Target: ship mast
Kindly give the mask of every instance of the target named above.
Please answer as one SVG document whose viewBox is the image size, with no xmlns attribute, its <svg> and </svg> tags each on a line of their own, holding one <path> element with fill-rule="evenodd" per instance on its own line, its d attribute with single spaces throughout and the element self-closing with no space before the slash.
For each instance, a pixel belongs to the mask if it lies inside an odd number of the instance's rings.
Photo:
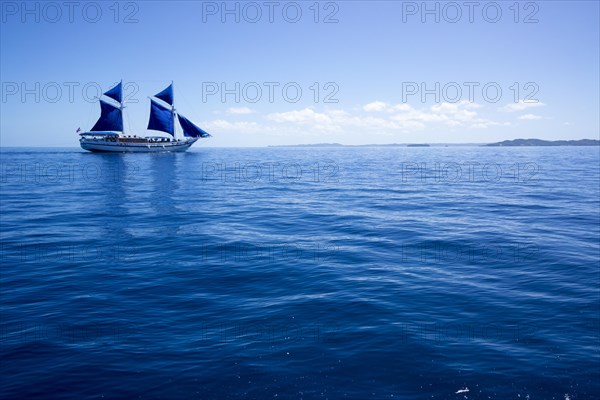
<svg viewBox="0 0 600 400">
<path fill-rule="evenodd" d="M 177 140 L 177 133 L 175 119 L 174 90 L 174 83 L 172 80 L 171 85 L 172 99 L 171 110 L 172 114 L 173 134 L 174 140 Z"/>
<path fill-rule="evenodd" d="M 122 135 L 125 136 L 125 124 L 124 113 L 123 111 L 125 107 L 124 104 L 124 98 L 122 98 L 120 104 L 120 108 L 122 124 Z M 121 86 L 121 91 L 122 89 L 122 78 L 120 82 Z M 122 97 L 122 94 L 121 95 Z"/>
</svg>

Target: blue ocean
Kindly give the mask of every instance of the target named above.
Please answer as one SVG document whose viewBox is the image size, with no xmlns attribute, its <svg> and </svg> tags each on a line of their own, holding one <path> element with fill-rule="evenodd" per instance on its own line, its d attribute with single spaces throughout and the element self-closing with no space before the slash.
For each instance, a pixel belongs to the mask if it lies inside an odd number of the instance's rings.
<svg viewBox="0 0 600 400">
<path fill-rule="evenodd" d="M 600 399 L 600 153 L 598 147 L 341 147 L 213 148 L 197 146 L 185 154 L 94 154 L 74 148 L 4 148 L 1 154 L 0 399 L 44 398 L 65 399 Z"/>
</svg>

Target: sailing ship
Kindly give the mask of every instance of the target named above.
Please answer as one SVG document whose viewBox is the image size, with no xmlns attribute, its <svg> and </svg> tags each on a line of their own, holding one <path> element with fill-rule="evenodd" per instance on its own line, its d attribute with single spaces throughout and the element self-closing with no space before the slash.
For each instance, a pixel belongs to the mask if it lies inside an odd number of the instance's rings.
<svg viewBox="0 0 600 400">
<path fill-rule="evenodd" d="M 184 152 L 200 138 L 206 138 L 211 136 L 182 115 L 176 112 L 174 100 L 173 82 L 165 89 L 153 97 L 157 99 L 150 98 L 150 114 L 148 126 L 148 130 L 159 131 L 167 134 L 172 137 L 158 136 L 140 136 L 129 134 L 125 131 L 123 121 L 123 111 L 124 107 L 122 81 L 102 95 L 110 100 L 100 98 L 101 114 L 99 119 L 89 132 L 80 133 L 80 144 L 83 149 L 94 152 Z M 181 134 L 177 128 L 176 119 L 181 127 Z"/>
</svg>

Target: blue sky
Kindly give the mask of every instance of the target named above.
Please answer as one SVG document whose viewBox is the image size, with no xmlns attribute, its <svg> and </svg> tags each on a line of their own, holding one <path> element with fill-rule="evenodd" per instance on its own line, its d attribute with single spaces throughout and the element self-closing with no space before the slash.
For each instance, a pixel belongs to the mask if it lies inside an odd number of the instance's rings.
<svg viewBox="0 0 600 400">
<path fill-rule="evenodd" d="M 89 130 L 100 113 L 94 97 L 98 88 L 105 90 L 122 78 L 129 98 L 125 121 L 133 133 L 145 135 L 149 108 L 148 98 L 174 81 L 177 110 L 213 135 L 206 146 L 253 146 L 332 142 L 348 144 L 441 142 L 489 142 L 522 137 L 553 139 L 599 138 L 599 5 L 598 1 L 501 2 L 473 2 L 471 10 L 461 2 L 429 2 L 424 6 L 433 13 L 424 13 L 423 2 L 381 1 L 295 2 L 233 2 L 160 1 L 120 2 L 74 2 L 71 10 L 61 2 L 24 2 L 2 1 L 1 44 L 1 146 L 78 146 L 75 129 Z"/>
</svg>

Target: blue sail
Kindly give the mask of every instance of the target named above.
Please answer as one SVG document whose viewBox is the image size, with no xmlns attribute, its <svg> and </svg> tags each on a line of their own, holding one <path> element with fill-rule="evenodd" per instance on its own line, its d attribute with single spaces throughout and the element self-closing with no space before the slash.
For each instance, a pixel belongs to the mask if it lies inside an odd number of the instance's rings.
<svg viewBox="0 0 600 400">
<path fill-rule="evenodd" d="M 165 89 L 159 93 L 155 95 L 155 97 L 161 100 L 162 100 L 170 105 L 173 105 L 173 85 L 171 84 Z"/>
<path fill-rule="evenodd" d="M 206 132 L 198 127 L 186 118 L 179 114 L 177 114 L 180 124 L 183 130 L 184 136 L 189 137 L 207 137 L 211 135 Z"/>
<path fill-rule="evenodd" d="M 151 105 L 150 116 L 148 125 L 148 129 L 160 131 L 168 133 L 174 136 L 174 123 L 173 114 L 171 110 L 161 105 L 157 102 L 151 99 Z"/>
<path fill-rule="evenodd" d="M 122 102 L 122 82 L 119 82 L 116 86 L 104 93 L 104 95 L 113 99 L 120 103 Z"/>
<path fill-rule="evenodd" d="M 92 131 L 123 131 L 123 121 L 121 109 L 110 104 L 100 99 L 101 111 L 101 116 L 91 130 Z"/>
</svg>

